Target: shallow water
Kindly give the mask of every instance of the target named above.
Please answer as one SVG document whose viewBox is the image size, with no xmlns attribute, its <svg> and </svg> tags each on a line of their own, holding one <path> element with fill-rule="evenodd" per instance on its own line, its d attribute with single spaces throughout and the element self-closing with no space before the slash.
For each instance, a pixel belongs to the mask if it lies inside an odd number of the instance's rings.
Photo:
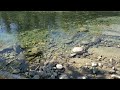
<svg viewBox="0 0 120 90">
<path fill-rule="evenodd" d="M 0 56 L 5 56 L 5 54 L 7 54 L 12 53 L 14 59 L 18 58 L 27 60 L 31 56 L 33 61 L 36 57 L 41 60 L 41 51 L 46 55 L 45 59 L 50 59 L 52 58 L 48 57 L 50 53 L 52 57 L 56 56 L 56 58 L 60 56 L 61 52 L 64 56 L 66 56 L 71 53 L 70 52 L 73 47 L 78 46 L 83 42 L 91 43 L 93 37 L 94 38 L 102 38 L 102 41 L 105 41 L 110 44 L 114 44 L 113 46 L 119 45 L 120 41 L 120 26 L 119 28 L 120 22 L 120 12 L 102 12 L 104 13 L 98 12 L 89 12 L 85 11 L 87 12 L 20 12 L 0 12 L 1 17 L 0 22 Z M 11 54 L 4 58 L 10 60 L 13 58 L 9 58 Z M 3 61 L 3 58 L 0 58 L 0 61 Z M 11 17 L 12 14 L 16 18 Z M 27 59 L 23 57 L 28 56 Z M 97 44 L 100 41 L 98 40 Z M 4 16 L 9 15 L 6 17 Z"/>
</svg>

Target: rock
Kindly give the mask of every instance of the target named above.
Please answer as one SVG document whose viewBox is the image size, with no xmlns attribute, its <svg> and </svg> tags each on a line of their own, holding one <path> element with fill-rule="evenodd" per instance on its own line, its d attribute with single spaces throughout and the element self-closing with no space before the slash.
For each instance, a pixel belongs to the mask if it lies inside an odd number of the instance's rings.
<svg viewBox="0 0 120 90">
<path fill-rule="evenodd" d="M 53 67 L 54 70 L 58 69 L 56 68 L 58 67 Z"/>
<path fill-rule="evenodd" d="M 99 65 L 97 66 L 102 67 L 102 64 L 100 63 L 97 64 Z"/>
<path fill-rule="evenodd" d="M 56 67 L 58 69 L 62 69 L 64 67 L 60 64 L 57 64 Z"/>
<path fill-rule="evenodd" d="M 111 74 L 111 78 L 116 79 L 120 79 L 120 76 L 118 75 L 113 74 L 112 76 Z"/>
<path fill-rule="evenodd" d="M 83 54 L 84 50 L 85 52 L 85 47 L 83 46 L 79 47 L 74 47 L 71 52 L 71 53 L 82 54 Z"/>
<path fill-rule="evenodd" d="M 102 75 L 96 75 L 96 79 L 104 79 L 106 78 Z"/>
<path fill-rule="evenodd" d="M 120 45 L 117 45 L 117 48 L 120 48 Z"/>
<path fill-rule="evenodd" d="M 28 76 L 29 74 L 29 72 L 25 72 L 25 76 Z"/>
<path fill-rule="evenodd" d="M 87 77 L 85 76 L 83 76 L 82 79 L 87 79 Z"/>
<path fill-rule="evenodd" d="M 110 70 L 109 73 L 111 74 L 115 74 L 117 72 L 114 70 Z"/>
<path fill-rule="evenodd" d="M 112 67 L 112 70 L 115 70 L 115 67 Z"/>
<path fill-rule="evenodd" d="M 68 76 L 65 74 L 63 74 L 59 76 L 59 79 L 68 79 Z"/>
<path fill-rule="evenodd" d="M 113 58 L 109 58 L 111 59 L 108 61 L 113 62 Z"/>
<path fill-rule="evenodd" d="M 116 71 L 117 74 L 120 75 L 120 71 Z"/>
<path fill-rule="evenodd" d="M 32 78 L 35 79 L 39 79 L 41 77 L 38 75 L 36 75 Z"/>
<path fill-rule="evenodd" d="M 97 67 L 98 65 L 98 64 L 94 62 L 93 61 L 91 66 L 93 67 Z"/>
<path fill-rule="evenodd" d="M 71 52 L 70 57 L 74 57 L 76 54 L 77 53 L 72 53 Z"/>
</svg>

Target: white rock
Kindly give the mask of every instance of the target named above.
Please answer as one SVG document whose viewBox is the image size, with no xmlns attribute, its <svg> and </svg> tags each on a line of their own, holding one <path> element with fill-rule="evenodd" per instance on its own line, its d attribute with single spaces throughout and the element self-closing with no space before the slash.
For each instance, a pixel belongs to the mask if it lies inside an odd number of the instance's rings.
<svg viewBox="0 0 120 90">
<path fill-rule="evenodd" d="M 60 64 L 57 64 L 56 67 L 58 69 L 62 69 L 64 67 Z"/>
<path fill-rule="evenodd" d="M 96 67 L 98 64 L 94 62 L 92 63 L 92 67 Z"/>
<path fill-rule="evenodd" d="M 77 54 L 75 53 L 71 53 L 70 56 L 71 57 L 75 56 Z"/>
<path fill-rule="evenodd" d="M 101 67 L 103 65 L 100 63 L 98 63 L 98 66 Z"/>
<path fill-rule="evenodd" d="M 108 61 L 113 62 L 113 58 L 109 58 L 111 59 Z"/>
<path fill-rule="evenodd" d="M 112 70 L 115 70 L 115 67 L 112 67 Z"/>
<path fill-rule="evenodd" d="M 85 76 L 83 76 L 82 79 L 87 79 L 87 77 Z"/>
<path fill-rule="evenodd" d="M 97 58 L 98 60 L 102 59 L 102 56 L 98 56 Z"/>
<path fill-rule="evenodd" d="M 85 48 L 83 47 L 85 46 L 80 46 L 82 47 L 74 47 L 72 50 L 73 53 L 78 53 L 83 52 Z"/>
<path fill-rule="evenodd" d="M 68 79 L 68 76 L 65 74 L 61 74 L 63 75 L 60 75 L 59 79 Z"/>
<path fill-rule="evenodd" d="M 120 45 L 117 45 L 118 48 L 120 48 Z"/>
</svg>

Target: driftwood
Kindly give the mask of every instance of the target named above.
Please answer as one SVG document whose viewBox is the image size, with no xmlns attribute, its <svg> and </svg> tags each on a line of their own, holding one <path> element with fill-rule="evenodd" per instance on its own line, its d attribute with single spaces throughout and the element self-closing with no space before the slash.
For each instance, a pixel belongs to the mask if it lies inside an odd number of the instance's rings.
<svg viewBox="0 0 120 90">
<path fill-rule="evenodd" d="M 0 79 L 28 79 L 24 77 L 23 77 L 19 75 L 12 74 L 8 72 L 4 71 L 0 71 Z"/>
</svg>

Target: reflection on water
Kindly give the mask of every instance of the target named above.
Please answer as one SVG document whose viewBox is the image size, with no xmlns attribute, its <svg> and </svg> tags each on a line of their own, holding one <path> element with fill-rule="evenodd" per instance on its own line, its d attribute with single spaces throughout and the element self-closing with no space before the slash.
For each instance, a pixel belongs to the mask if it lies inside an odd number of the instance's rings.
<svg viewBox="0 0 120 90">
<path fill-rule="evenodd" d="M 7 29 L 7 26 L 4 19 L 2 19 L 4 18 L 0 19 L 0 44 L 4 44 L 0 46 L 7 47 L 8 46 L 12 46 L 17 42 L 17 38 L 16 37 L 18 36 L 16 36 L 18 28 L 17 24 L 13 23 L 10 23 L 9 27 L 10 25 L 10 30 Z M 11 32 L 8 32 L 9 31 Z"/>
</svg>

